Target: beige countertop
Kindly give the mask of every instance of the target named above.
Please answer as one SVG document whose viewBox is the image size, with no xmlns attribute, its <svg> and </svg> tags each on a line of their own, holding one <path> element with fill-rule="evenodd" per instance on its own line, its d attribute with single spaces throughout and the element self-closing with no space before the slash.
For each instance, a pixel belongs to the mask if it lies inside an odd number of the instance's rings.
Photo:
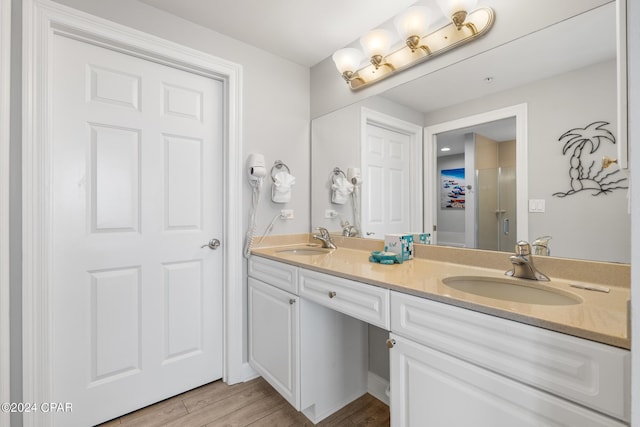
<svg viewBox="0 0 640 427">
<path fill-rule="evenodd" d="M 557 278 L 549 274 L 551 282 L 534 282 L 524 279 L 513 279 L 528 285 L 549 287 L 553 291 L 569 294 L 582 300 L 582 303 L 569 305 L 539 305 L 515 302 L 480 296 L 456 290 L 443 284 L 442 279 L 454 276 L 485 276 L 505 279 L 504 270 L 424 258 L 418 258 L 399 264 L 385 265 L 369 262 L 370 249 L 340 247 L 327 254 L 315 255 L 305 255 L 280 252 L 285 247 L 308 245 L 302 242 L 287 246 L 273 246 L 254 249 L 252 254 L 316 271 L 358 281 L 488 314 L 619 347 L 630 349 L 628 314 L 629 288 L 624 286 L 613 286 L 609 283 L 598 283 L 568 278 Z M 570 283 L 605 286 L 610 289 L 609 294 L 570 287 Z M 581 269 L 603 267 L 598 263 L 585 262 Z"/>
</svg>

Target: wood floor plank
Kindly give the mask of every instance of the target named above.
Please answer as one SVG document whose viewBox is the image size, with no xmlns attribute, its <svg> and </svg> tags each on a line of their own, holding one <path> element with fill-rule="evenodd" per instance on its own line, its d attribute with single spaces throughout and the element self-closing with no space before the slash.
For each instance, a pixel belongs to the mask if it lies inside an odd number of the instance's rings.
<svg viewBox="0 0 640 427">
<path fill-rule="evenodd" d="M 120 418 L 120 425 L 128 427 L 151 427 L 162 426 L 169 422 L 180 418 L 184 416 L 188 413 L 182 401 L 174 398 L 171 398 L 126 415 Z"/>
<path fill-rule="evenodd" d="M 359 398 L 344 407 L 339 411 L 338 411 L 326 418 L 317 425 L 321 427 L 335 427 L 352 426 L 354 425 L 350 418 L 353 415 L 362 412 L 371 402 L 371 400 L 375 398 L 369 394 L 365 394 Z"/>
<path fill-rule="evenodd" d="M 263 378 L 258 378 L 250 381 L 229 386 L 221 381 L 218 381 L 191 391 L 184 394 L 182 398 L 188 412 L 193 412 L 238 393 L 244 392 L 249 389 L 266 389 L 270 387 Z"/>
<path fill-rule="evenodd" d="M 313 425 L 302 413 L 297 411 L 262 378 L 230 386 L 218 381 L 208 384 L 111 421 L 99 427 L 154 427 L 158 426 L 177 427 L 223 427 L 227 426 L 250 427 L 312 427 Z M 387 406 L 369 394 L 365 394 L 318 424 L 317 427 L 354 427 L 358 426 L 389 427 L 389 410 Z"/>
<path fill-rule="evenodd" d="M 97 426 L 98 427 L 116 427 L 121 425 L 120 418 L 115 419 L 110 421 L 108 421 Z"/>
<path fill-rule="evenodd" d="M 222 399 L 200 408 L 176 420 L 166 424 L 167 427 L 200 427 L 224 418 L 238 411 L 242 411 L 248 408 L 260 407 L 262 401 L 272 401 L 276 398 L 281 398 L 272 388 L 263 383 L 258 382 L 253 384 L 253 387 L 248 387 L 237 393 L 232 394 Z"/>
<path fill-rule="evenodd" d="M 264 398 L 254 402 L 250 405 L 245 406 L 220 418 L 214 420 L 207 425 L 207 427 L 244 427 L 278 410 L 283 406 L 288 404 L 278 393 L 272 393 Z"/>
<path fill-rule="evenodd" d="M 389 426 L 390 422 L 390 416 L 388 406 L 374 398 L 363 408 L 363 410 L 353 414 L 349 419 L 357 426 L 374 426 L 378 427 Z"/>
<path fill-rule="evenodd" d="M 296 410 L 293 406 L 283 403 L 281 408 L 262 418 L 248 425 L 248 427 L 310 427 L 314 425 L 300 412 Z"/>
</svg>

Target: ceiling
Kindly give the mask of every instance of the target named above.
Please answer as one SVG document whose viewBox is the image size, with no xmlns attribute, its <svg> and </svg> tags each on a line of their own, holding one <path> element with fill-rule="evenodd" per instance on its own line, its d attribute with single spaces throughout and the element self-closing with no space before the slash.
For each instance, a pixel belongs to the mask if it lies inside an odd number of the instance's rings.
<svg viewBox="0 0 640 427">
<path fill-rule="evenodd" d="M 337 50 L 350 44 L 368 31 L 375 28 L 416 2 L 416 0 L 377 0 L 374 8 L 369 0 L 180 0 L 137 0 L 223 34 L 267 51 L 301 65 L 310 67 L 330 56 Z"/>
</svg>

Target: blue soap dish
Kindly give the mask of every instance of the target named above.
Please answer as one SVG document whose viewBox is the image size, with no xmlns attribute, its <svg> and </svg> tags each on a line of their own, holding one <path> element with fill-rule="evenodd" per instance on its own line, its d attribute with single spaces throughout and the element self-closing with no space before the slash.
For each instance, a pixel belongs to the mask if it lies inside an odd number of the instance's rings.
<svg viewBox="0 0 640 427">
<path fill-rule="evenodd" d="M 403 264 L 403 258 L 401 254 L 397 254 L 392 252 L 380 251 L 372 251 L 368 261 L 382 264 L 392 264 L 396 263 Z"/>
</svg>

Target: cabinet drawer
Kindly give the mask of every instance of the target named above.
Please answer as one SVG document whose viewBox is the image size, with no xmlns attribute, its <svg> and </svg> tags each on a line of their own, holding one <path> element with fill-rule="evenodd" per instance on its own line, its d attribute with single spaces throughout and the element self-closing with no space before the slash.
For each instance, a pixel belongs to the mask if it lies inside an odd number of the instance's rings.
<svg viewBox="0 0 640 427">
<path fill-rule="evenodd" d="M 389 336 L 395 341 L 390 353 L 391 375 L 391 425 L 407 427 L 440 426 L 509 427 L 569 426 L 590 427 L 623 427 L 627 424 L 577 404 L 505 377 L 452 356 L 393 334 Z"/>
<path fill-rule="evenodd" d="M 454 356 L 547 391 L 626 421 L 630 419 L 630 352 L 622 349 L 488 315 L 401 293 L 391 292 L 391 330 L 395 333 Z"/>
<path fill-rule="evenodd" d="M 304 269 L 299 269 L 299 278 L 300 296 L 350 316 L 380 327 L 389 330 L 389 290 L 366 284 Z"/>
<path fill-rule="evenodd" d="M 255 256 L 253 256 L 249 259 L 248 266 L 248 275 L 252 277 L 291 293 L 298 295 L 297 271 L 297 267 L 280 262 Z"/>
</svg>

